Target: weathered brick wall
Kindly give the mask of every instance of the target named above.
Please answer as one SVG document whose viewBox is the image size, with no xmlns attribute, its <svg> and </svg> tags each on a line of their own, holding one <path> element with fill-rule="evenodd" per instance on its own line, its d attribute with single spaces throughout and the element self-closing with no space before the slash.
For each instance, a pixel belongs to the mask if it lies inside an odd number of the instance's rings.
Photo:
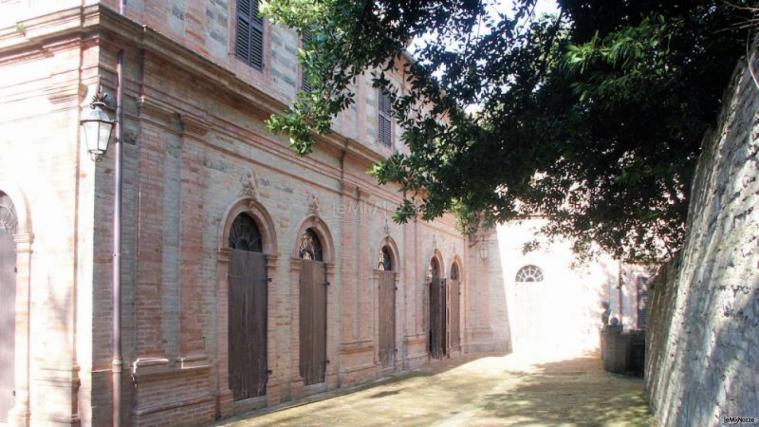
<svg viewBox="0 0 759 427">
<path fill-rule="evenodd" d="M 38 19 L 24 13 L 29 33 L 11 33 L 0 45 L 0 53 L 12 51 L 13 56 L 0 57 L 0 73 L 8 84 L 0 86 L 0 190 L 27 201 L 35 238 L 31 248 L 31 343 L 18 359 L 30 358 L 30 409 L 33 422 L 92 425 L 111 424 L 112 276 L 114 145 L 100 162 L 91 162 L 80 134 L 80 114 L 99 84 L 110 95 L 115 91 L 116 52 L 124 50 L 124 108 L 122 230 L 122 415 L 124 424 L 157 425 L 209 422 L 213 417 L 377 378 L 389 372 L 378 361 L 378 304 L 374 270 L 381 246 L 391 241 L 397 259 L 396 335 L 397 371 L 432 363 L 427 350 L 429 297 L 426 278 L 432 256 L 440 258 L 442 277 L 449 277 L 454 261 L 459 262 L 462 279 L 461 347 L 471 350 L 468 315 L 477 308 L 467 302 L 472 289 L 480 294 L 479 303 L 487 304 L 488 292 L 480 292 L 487 271 L 469 267 L 469 247 L 450 216 L 433 221 L 397 225 L 390 218 L 401 197 L 396 187 L 379 185 L 365 173 L 372 161 L 390 153 L 393 148 L 349 142 L 350 132 L 365 134 L 364 144 L 376 133 L 376 98 L 367 77 L 359 80 L 360 103 L 337 123 L 349 131 L 323 140 L 310 157 L 295 156 L 284 138 L 269 134 L 264 123 L 280 89 L 258 85 L 233 66 L 221 69 L 209 61 L 211 45 L 197 42 L 198 22 L 212 22 L 210 32 L 217 30 L 232 2 L 214 1 L 200 20 L 199 2 L 129 1 L 129 21 L 102 7 L 73 7 Z M 233 402 L 227 384 L 227 294 L 225 222 L 232 207 L 256 205 L 266 212 L 255 219 L 268 222 L 266 246 L 269 264 L 268 361 L 272 372 L 266 398 L 240 404 Z M 328 365 L 325 385 L 304 388 L 298 370 L 298 260 L 293 261 L 302 225 L 318 216 L 329 251 L 328 330 Z M 143 17 L 161 29 L 158 34 L 141 26 Z M 188 54 L 177 42 L 198 50 L 202 55 Z M 2 6 L 27 7 L 29 2 L 11 2 Z M 282 43 L 292 45 L 296 39 L 282 35 Z M 479 321 L 488 325 L 487 309 Z"/>
<path fill-rule="evenodd" d="M 757 117 L 759 94 L 745 65 L 739 65 L 725 98 L 723 109 L 716 131 L 705 138 L 692 189 L 686 241 L 677 261 L 663 268 L 654 282 L 647 343 L 646 388 L 660 426 L 717 425 L 724 417 L 759 416 L 759 267 L 759 124 Z"/>
<path fill-rule="evenodd" d="M 0 52 L 0 191 L 10 197 L 17 214 L 25 216 L 15 237 L 17 245 L 16 314 L 15 407 L 10 417 L 11 425 L 29 420 L 38 425 L 70 425 L 77 420 L 77 389 L 90 394 L 89 378 L 80 380 L 78 372 L 91 366 L 88 350 L 92 341 L 92 318 L 87 314 L 92 306 L 92 200 L 93 188 L 91 178 L 94 166 L 79 144 L 79 120 L 81 101 L 93 94 L 82 90 L 82 82 L 91 83 L 97 72 L 98 47 L 75 36 L 60 36 L 55 42 L 12 53 Z M 2 9 L 26 6 L 30 2 L 3 2 Z M 22 28 L 0 42 L 0 50 L 17 34 L 21 37 Z M 51 4 L 37 4 L 34 13 L 49 11 Z M 0 22 L 7 24 L 9 15 L 2 10 Z M 48 26 L 52 32 L 62 27 L 57 22 Z"/>
<path fill-rule="evenodd" d="M 395 224 L 390 218 L 401 197 L 393 187 L 380 187 L 366 173 L 371 160 L 323 142 L 305 159 L 294 155 L 284 139 L 268 133 L 262 119 L 267 116 L 211 80 L 200 81 L 172 58 L 152 50 L 140 54 L 136 47 L 127 45 L 126 124 L 136 143 L 125 146 L 124 181 L 124 358 L 137 382 L 124 391 L 131 423 L 149 425 L 183 416 L 190 407 L 197 422 L 248 408 L 300 398 L 308 394 L 377 378 L 384 374 L 378 358 L 378 317 L 377 292 L 373 271 L 381 246 L 389 235 L 397 251 L 398 284 L 396 318 L 397 370 L 429 364 L 425 310 L 428 299 L 425 277 L 430 260 L 437 251 L 442 257 L 443 278 L 449 276 L 454 259 L 458 259 L 465 278 L 468 270 L 466 244 L 449 216 L 432 223 Z M 227 278 L 219 260 L 226 245 L 223 236 L 227 213 L 240 198 L 252 196 L 265 210 L 272 222 L 269 303 L 268 367 L 272 371 L 265 399 L 243 404 L 232 402 L 226 387 L 227 348 L 225 315 Z M 315 214 L 313 199 L 318 200 L 318 217 L 323 221 L 333 245 L 328 302 L 328 364 L 326 384 L 315 387 L 304 387 L 298 376 L 298 263 L 292 260 L 303 221 Z M 109 224 L 112 199 L 111 155 L 98 166 L 97 194 L 102 198 L 94 214 L 98 223 Z M 96 311 L 95 365 L 104 370 L 108 364 L 110 309 L 106 304 Z M 93 373 L 93 381 L 106 392 L 92 396 L 93 422 L 109 422 L 108 376 Z M 110 262 L 107 258 L 95 266 L 96 287 L 107 302 Z M 104 83 L 112 84 L 115 46 L 109 46 L 101 55 Z M 96 250 L 108 251 L 111 235 L 105 230 L 96 237 Z M 465 279 L 463 293 L 465 297 L 469 281 Z"/>
</svg>

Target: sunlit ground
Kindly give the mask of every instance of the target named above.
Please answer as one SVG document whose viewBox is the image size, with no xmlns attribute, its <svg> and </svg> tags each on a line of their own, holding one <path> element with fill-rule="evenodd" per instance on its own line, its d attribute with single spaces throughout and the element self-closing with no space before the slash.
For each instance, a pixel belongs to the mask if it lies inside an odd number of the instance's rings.
<svg viewBox="0 0 759 427">
<path fill-rule="evenodd" d="M 352 393 L 251 418 L 228 421 L 226 425 L 237 426 L 269 425 L 300 426 L 383 426 L 388 425 L 411 426 L 504 426 L 519 425 L 542 426 L 651 426 L 650 413 L 643 397 L 643 384 L 641 379 L 623 377 L 604 372 L 597 356 L 585 356 L 553 362 L 531 362 L 527 356 L 510 355 L 503 357 L 487 357 L 459 365 L 449 363 L 443 367 L 415 373 Z"/>
</svg>

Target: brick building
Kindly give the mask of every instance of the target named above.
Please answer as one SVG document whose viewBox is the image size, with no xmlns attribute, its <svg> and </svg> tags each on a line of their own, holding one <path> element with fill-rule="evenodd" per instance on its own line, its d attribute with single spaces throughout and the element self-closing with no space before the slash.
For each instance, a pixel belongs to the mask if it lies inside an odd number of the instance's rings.
<svg viewBox="0 0 759 427">
<path fill-rule="evenodd" d="M 0 423 L 19 425 L 110 425 L 111 410 L 113 150 L 97 163 L 89 159 L 79 122 L 94 92 L 115 93 L 117 52 L 124 50 L 122 268 L 122 419 L 125 424 L 201 423 L 236 413 L 366 381 L 466 353 L 495 350 L 489 313 L 475 309 L 487 303 L 491 282 L 476 279 L 487 272 L 488 264 L 457 230 L 452 218 L 396 225 L 390 217 L 400 198 L 394 187 L 380 187 L 364 172 L 373 162 L 401 148 L 398 129 L 381 109 L 382 101 L 366 77 L 356 81 L 357 103 L 334 121 L 334 133 L 321 139 L 314 154 L 300 159 L 284 139 L 268 133 L 263 122 L 272 112 L 283 111 L 302 87 L 296 56 L 300 39 L 293 31 L 273 26 L 248 11 L 251 1 L 129 1 L 123 16 L 116 1 L 46 1 L 7 0 L 0 3 L 0 302 L 1 309 Z M 393 76 L 401 89 L 404 76 Z"/>
<path fill-rule="evenodd" d="M 519 326 L 534 321 L 512 319 L 523 303 L 542 306 L 517 278 L 529 265 L 541 269 L 554 285 L 566 283 L 569 267 L 556 261 L 557 248 L 526 259 L 517 244 L 530 229 L 504 226 L 469 241 L 457 231 L 453 218 L 396 225 L 390 218 L 401 197 L 393 186 L 379 187 L 365 172 L 373 162 L 403 148 L 398 127 L 386 113 L 383 100 L 366 76 L 355 81 L 357 103 L 334 120 L 333 133 L 321 139 L 312 156 L 297 157 L 283 138 L 268 133 L 263 120 L 284 109 L 304 87 L 295 55 L 300 43 L 297 33 L 256 18 L 254 0 L 129 0 L 122 15 L 116 0 L 1 0 L 0 5 L 0 335 L 0 425 L 111 425 L 113 321 L 112 290 L 114 165 L 113 149 L 96 163 L 88 155 L 79 123 L 97 89 L 112 95 L 116 89 L 117 53 L 123 51 L 123 84 L 122 341 L 123 361 L 121 419 L 126 426 L 198 423 L 363 382 L 470 353 L 509 351 L 521 343 L 528 352 L 542 336 Z M 575 305 L 594 307 L 618 276 L 598 276 Z M 585 331 L 599 313 L 593 312 L 581 322 Z M 401 91 L 406 83 L 401 74 L 391 78 Z"/>
</svg>

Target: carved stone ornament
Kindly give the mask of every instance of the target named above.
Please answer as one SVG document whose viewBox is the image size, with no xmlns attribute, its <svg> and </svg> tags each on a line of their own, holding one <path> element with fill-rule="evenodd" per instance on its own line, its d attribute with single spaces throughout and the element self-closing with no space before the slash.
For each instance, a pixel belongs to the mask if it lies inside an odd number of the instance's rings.
<svg viewBox="0 0 759 427">
<path fill-rule="evenodd" d="M 319 214 L 319 200 L 317 195 L 313 193 L 312 192 L 309 196 L 309 213 L 313 215 L 318 216 Z"/>
<path fill-rule="evenodd" d="M 254 171 L 251 170 L 246 173 L 242 175 L 240 179 L 241 187 L 241 196 L 245 197 L 249 197 L 253 199 L 258 199 L 258 190 L 257 177 Z"/>
</svg>

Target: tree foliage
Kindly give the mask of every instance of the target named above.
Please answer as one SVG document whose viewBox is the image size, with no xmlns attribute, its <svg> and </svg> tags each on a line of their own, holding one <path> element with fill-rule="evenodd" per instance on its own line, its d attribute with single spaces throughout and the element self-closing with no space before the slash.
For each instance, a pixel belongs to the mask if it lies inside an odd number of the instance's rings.
<svg viewBox="0 0 759 427">
<path fill-rule="evenodd" d="M 752 18 L 749 0 L 730 5 L 720 0 L 559 0 L 559 14 L 534 16 L 535 0 L 519 0 L 511 13 L 494 13 L 498 2 L 485 0 L 360 0 L 269 0 L 263 11 L 273 21 L 313 35 L 298 54 L 312 91 L 300 94 L 290 110 L 269 120 L 271 130 L 289 135 L 293 146 L 302 156 L 311 152 L 315 133 L 329 133 L 333 117 L 356 101 L 352 84 L 361 73 L 371 72 L 375 87 L 390 94 L 394 118 L 404 129 L 402 139 L 408 150 L 393 155 L 370 169 L 380 184 L 397 183 L 405 197 L 394 218 L 402 222 L 418 215 L 427 220 L 454 211 L 468 234 L 481 225 L 539 215 L 547 219 L 544 235 L 571 237 L 579 254 L 588 254 L 595 245 L 624 259 L 661 259 L 682 243 L 691 179 L 704 132 L 714 123 L 725 87 L 740 55 L 744 52 L 747 34 L 739 26 Z M 387 76 L 391 69 L 406 77 L 404 91 L 399 91 Z M 412 41 L 418 45 L 412 61 L 399 61 Z"/>
</svg>

